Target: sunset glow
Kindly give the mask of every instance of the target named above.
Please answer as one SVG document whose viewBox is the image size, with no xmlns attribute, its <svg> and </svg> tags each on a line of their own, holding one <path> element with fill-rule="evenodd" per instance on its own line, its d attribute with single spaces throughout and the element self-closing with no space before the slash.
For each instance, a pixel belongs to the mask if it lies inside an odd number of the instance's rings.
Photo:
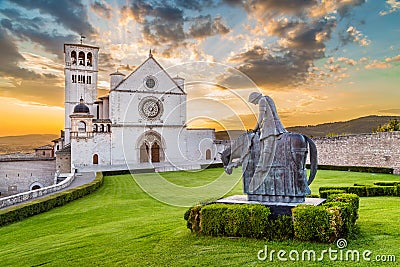
<svg viewBox="0 0 400 267">
<path fill-rule="evenodd" d="M 127 75 L 146 59 L 151 48 L 154 56 L 171 76 L 179 75 L 185 79 L 188 96 L 187 113 L 190 127 L 207 127 L 236 129 L 253 128 L 255 121 L 256 108 L 245 101 L 249 93 L 258 90 L 274 99 L 284 126 L 307 125 L 346 120 L 369 115 L 400 115 L 400 6 L 398 1 L 358 0 L 321 1 L 317 0 L 300 1 L 278 0 L 212 0 L 198 1 L 172 0 L 166 1 L 120 0 L 84 0 L 70 1 L 18 0 L 6 1 L 0 3 L 0 114 L 1 121 L 0 136 L 36 133 L 57 133 L 63 128 L 64 100 L 64 43 L 78 43 L 81 35 L 85 36 L 83 43 L 100 47 L 98 94 L 105 95 L 109 86 L 109 74 L 117 70 Z"/>
</svg>

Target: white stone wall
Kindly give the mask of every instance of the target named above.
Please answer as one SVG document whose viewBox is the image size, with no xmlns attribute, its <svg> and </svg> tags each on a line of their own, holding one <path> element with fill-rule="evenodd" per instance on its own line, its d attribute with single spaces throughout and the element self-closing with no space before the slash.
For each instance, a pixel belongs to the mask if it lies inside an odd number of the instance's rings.
<svg viewBox="0 0 400 267">
<path fill-rule="evenodd" d="M 16 186 L 18 193 L 22 192 L 29 191 L 30 185 L 36 182 L 40 183 L 44 186 L 49 186 L 53 184 L 54 180 L 54 176 L 56 169 L 56 160 L 20 160 L 16 161 L 0 161 L 0 191 L 2 196 L 8 193 L 8 186 Z"/>
<path fill-rule="evenodd" d="M 94 133 L 92 138 L 81 138 L 71 139 L 71 161 L 72 165 L 71 168 L 74 167 L 79 169 L 80 166 L 91 166 L 93 163 L 93 155 L 96 154 L 98 155 L 98 165 L 111 165 L 111 150 L 110 146 L 111 140 L 111 133 Z"/>
</svg>

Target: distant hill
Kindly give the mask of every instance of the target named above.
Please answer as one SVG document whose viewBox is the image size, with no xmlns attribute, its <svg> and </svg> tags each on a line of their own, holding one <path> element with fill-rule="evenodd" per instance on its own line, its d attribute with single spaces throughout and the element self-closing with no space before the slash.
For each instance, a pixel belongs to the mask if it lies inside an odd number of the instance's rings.
<svg viewBox="0 0 400 267">
<path fill-rule="evenodd" d="M 320 124 L 312 126 L 303 126 L 287 127 L 286 129 L 291 132 L 295 132 L 304 134 L 311 137 L 324 137 L 328 135 L 356 134 L 367 133 L 372 133 L 379 125 L 383 125 L 387 123 L 391 120 L 396 118 L 400 121 L 400 116 L 380 116 L 370 115 L 372 116 L 363 117 L 347 121 L 341 122 L 337 122 Z M 216 139 L 220 140 L 224 140 L 235 139 L 246 131 L 240 130 L 231 130 L 229 131 L 222 131 L 216 132 Z"/>
<path fill-rule="evenodd" d="M 379 125 L 383 125 L 387 123 L 391 120 L 396 118 L 400 121 L 400 116 L 377 116 L 373 115 L 371 116 L 363 117 L 347 121 L 342 122 L 326 123 L 313 126 L 302 126 L 288 127 L 287 129 L 288 131 L 301 133 L 307 135 L 311 137 L 323 137 L 329 135 L 355 134 L 368 133 L 372 133 Z"/>
<path fill-rule="evenodd" d="M 32 152 L 34 148 L 36 148 L 48 144 L 52 144 L 52 140 L 57 138 L 59 136 L 55 134 L 30 134 L 28 135 L 12 136 L 8 136 L 0 137 L 0 154 L 12 153 L 21 152 L 25 153 Z"/>
</svg>

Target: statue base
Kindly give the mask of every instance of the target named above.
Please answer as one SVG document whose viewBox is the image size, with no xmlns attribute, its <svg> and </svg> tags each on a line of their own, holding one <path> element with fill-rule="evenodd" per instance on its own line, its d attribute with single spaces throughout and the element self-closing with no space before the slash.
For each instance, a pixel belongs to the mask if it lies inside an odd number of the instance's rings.
<svg viewBox="0 0 400 267">
<path fill-rule="evenodd" d="M 318 206 L 324 203 L 327 199 L 319 198 L 304 198 L 304 202 L 296 202 L 298 203 L 290 202 L 281 202 L 261 201 L 249 200 L 247 195 L 236 195 L 228 197 L 222 199 L 216 200 L 215 203 L 234 204 L 261 204 L 266 206 L 270 208 L 271 214 L 271 218 L 274 219 L 284 215 L 291 216 L 292 214 L 292 208 L 293 208 L 300 204 L 311 205 Z"/>
</svg>

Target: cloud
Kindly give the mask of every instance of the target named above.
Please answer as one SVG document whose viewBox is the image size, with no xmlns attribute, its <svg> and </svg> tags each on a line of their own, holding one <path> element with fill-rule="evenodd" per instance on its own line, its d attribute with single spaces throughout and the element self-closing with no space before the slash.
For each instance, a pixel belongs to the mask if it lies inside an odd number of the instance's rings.
<svg viewBox="0 0 400 267">
<path fill-rule="evenodd" d="M 380 62 L 376 60 L 373 61 L 369 64 L 365 66 L 365 69 L 384 69 L 391 68 L 391 64 L 390 64 L 386 62 Z"/>
<path fill-rule="evenodd" d="M 121 7 L 122 18 L 121 22 L 126 23 L 131 19 L 140 25 L 143 38 L 144 41 L 153 46 L 157 46 L 163 56 L 167 57 L 171 57 L 175 52 L 181 48 L 191 48 L 190 43 L 197 42 L 210 36 L 227 34 L 231 29 L 225 24 L 220 16 L 213 17 L 209 14 L 194 16 L 190 13 L 186 14 L 187 10 L 199 10 L 203 7 L 215 5 L 214 1 L 207 1 L 201 4 L 197 1 L 179 1 L 174 4 L 170 2 L 153 2 L 138 0 L 134 0 L 128 5 Z"/>
<path fill-rule="evenodd" d="M 40 78 L 40 75 L 30 70 L 20 67 L 19 63 L 24 61 L 26 59 L 18 52 L 18 48 L 11 38 L 6 32 L 3 28 L 0 28 L 0 51 L 6 51 L 0 58 L 0 73 L 7 77 L 12 77 L 20 79 L 36 79 Z"/>
<path fill-rule="evenodd" d="M 105 2 L 101 1 L 95 1 L 95 2 L 91 4 L 91 8 L 97 15 L 106 19 L 110 19 L 112 10 L 110 5 Z"/>
<path fill-rule="evenodd" d="M 400 53 L 399 55 L 389 58 L 391 57 L 389 57 L 384 60 L 387 62 L 400 62 Z"/>
<path fill-rule="evenodd" d="M 359 45 L 364 46 L 368 46 L 371 42 L 368 38 L 368 37 L 364 35 L 361 31 L 357 30 L 354 26 L 349 26 L 344 34 L 341 34 L 340 38 L 343 43 L 346 44 L 350 42 L 358 43 Z"/>
<path fill-rule="evenodd" d="M 364 0 L 311 1 L 247 0 L 241 2 L 235 1 L 230 5 L 241 6 L 248 13 L 248 17 L 256 20 L 255 31 L 249 26 L 252 31 L 262 38 L 266 36 L 277 38 L 275 43 L 261 43 L 250 46 L 243 51 L 232 55 L 227 61 L 237 63 L 237 69 L 247 75 L 259 86 L 270 89 L 295 87 L 305 83 L 317 75 L 320 79 L 331 75 L 324 73 L 317 74 L 313 72 L 314 61 L 325 57 L 326 47 L 326 42 L 331 40 L 333 32 L 336 28 L 338 17 L 346 16 L 352 7 L 364 4 Z M 362 45 L 367 45 L 371 42 L 354 27 L 347 32 L 352 39 Z M 331 65 L 327 70 L 335 73 L 345 71 L 340 65 Z M 235 76 L 225 75 L 222 82 L 235 83 Z M 349 65 L 355 65 L 355 61 L 349 59 L 345 63 Z"/>
<path fill-rule="evenodd" d="M 212 0 L 205 0 L 201 1 L 195 0 L 176 0 L 175 3 L 177 6 L 182 8 L 192 10 L 201 11 L 204 9 L 209 8 L 215 5 L 214 1 Z"/>
<path fill-rule="evenodd" d="M 400 10 L 400 2 L 396 0 L 386 0 L 386 4 L 389 8 L 388 10 L 380 11 L 379 15 L 380 14 L 382 16 L 390 14 L 396 12 Z"/>
<path fill-rule="evenodd" d="M 58 0 L 56 1 L 38 0 L 33 1 L 29 0 L 14 0 L 13 2 L 26 9 L 37 9 L 40 13 L 49 15 L 55 18 L 56 22 L 66 28 L 76 33 L 86 35 L 92 35 L 96 34 L 95 28 L 88 22 L 87 9 L 85 5 L 79 0 Z"/>
<path fill-rule="evenodd" d="M 189 29 L 188 35 L 192 38 L 202 38 L 220 34 L 225 34 L 230 32 L 230 29 L 222 22 L 222 18 L 221 17 L 217 17 L 213 19 L 212 19 L 210 15 L 204 16 L 200 15 L 200 16 L 190 19 L 192 23 L 192 24 Z"/>
</svg>

